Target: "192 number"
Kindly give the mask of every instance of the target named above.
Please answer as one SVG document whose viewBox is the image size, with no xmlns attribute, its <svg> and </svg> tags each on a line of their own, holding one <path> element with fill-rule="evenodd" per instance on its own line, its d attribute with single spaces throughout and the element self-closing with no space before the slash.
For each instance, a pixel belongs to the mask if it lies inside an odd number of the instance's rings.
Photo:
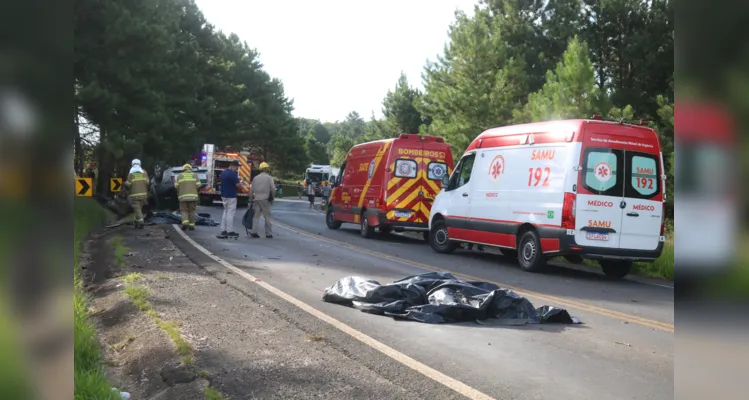
<svg viewBox="0 0 749 400">
<path fill-rule="evenodd" d="M 637 186 L 638 188 L 642 188 L 653 189 L 654 180 L 655 179 L 651 178 L 639 177 L 641 178 L 636 178 L 637 182 Z"/>
<path fill-rule="evenodd" d="M 549 167 L 543 168 L 538 167 L 536 168 L 529 168 L 529 175 L 528 186 L 535 186 L 533 187 L 539 186 L 543 178 L 543 183 L 540 185 L 545 187 L 549 185 L 550 169 Z"/>
</svg>

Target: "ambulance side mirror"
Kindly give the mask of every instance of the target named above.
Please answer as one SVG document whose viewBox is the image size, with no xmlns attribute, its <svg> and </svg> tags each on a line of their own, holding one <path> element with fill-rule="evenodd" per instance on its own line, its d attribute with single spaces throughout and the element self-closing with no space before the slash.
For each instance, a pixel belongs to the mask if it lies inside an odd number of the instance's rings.
<svg viewBox="0 0 749 400">
<path fill-rule="evenodd" d="M 447 189 L 449 182 L 449 177 L 446 173 L 442 178 L 442 187 L 445 191 Z"/>
</svg>

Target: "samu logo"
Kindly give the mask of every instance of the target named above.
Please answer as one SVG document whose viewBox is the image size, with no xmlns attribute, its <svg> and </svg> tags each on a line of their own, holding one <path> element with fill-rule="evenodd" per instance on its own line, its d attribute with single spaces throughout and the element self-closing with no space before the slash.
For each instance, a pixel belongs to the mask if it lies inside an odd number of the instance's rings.
<svg viewBox="0 0 749 400">
<path fill-rule="evenodd" d="M 375 160 L 372 160 L 369 166 L 368 173 L 368 179 L 371 179 L 373 175 L 374 171 L 375 164 Z"/>
</svg>

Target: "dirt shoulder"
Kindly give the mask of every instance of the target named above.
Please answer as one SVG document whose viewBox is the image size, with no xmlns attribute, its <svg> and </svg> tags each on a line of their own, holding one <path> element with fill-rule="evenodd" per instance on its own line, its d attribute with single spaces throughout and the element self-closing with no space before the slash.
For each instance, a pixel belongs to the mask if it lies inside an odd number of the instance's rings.
<svg viewBox="0 0 749 400">
<path fill-rule="evenodd" d="M 117 388 L 131 393 L 133 399 L 207 399 L 330 398 L 386 398 L 390 399 L 423 398 L 461 398 L 456 393 L 392 360 L 250 282 L 232 273 L 193 247 L 169 226 L 150 226 L 143 230 L 122 227 L 95 238 L 88 244 L 90 271 L 99 276 L 89 287 L 92 294 L 91 307 L 106 351 L 107 374 Z"/>
</svg>

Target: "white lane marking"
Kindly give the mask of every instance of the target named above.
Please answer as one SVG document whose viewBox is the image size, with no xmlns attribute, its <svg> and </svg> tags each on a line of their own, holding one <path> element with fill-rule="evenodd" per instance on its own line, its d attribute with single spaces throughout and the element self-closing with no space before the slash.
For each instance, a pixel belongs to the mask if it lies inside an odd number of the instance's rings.
<svg viewBox="0 0 749 400">
<path fill-rule="evenodd" d="M 212 253 L 197 243 L 174 223 L 173 227 L 176 232 L 197 249 L 226 268 L 247 280 L 255 283 L 272 293 L 356 339 L 391 358 L 433 380 L 471 399 L 494 400 L 493 398 L 414 359 L 339 321 L 267 283 L 236 267 Z"/>
</svg>

